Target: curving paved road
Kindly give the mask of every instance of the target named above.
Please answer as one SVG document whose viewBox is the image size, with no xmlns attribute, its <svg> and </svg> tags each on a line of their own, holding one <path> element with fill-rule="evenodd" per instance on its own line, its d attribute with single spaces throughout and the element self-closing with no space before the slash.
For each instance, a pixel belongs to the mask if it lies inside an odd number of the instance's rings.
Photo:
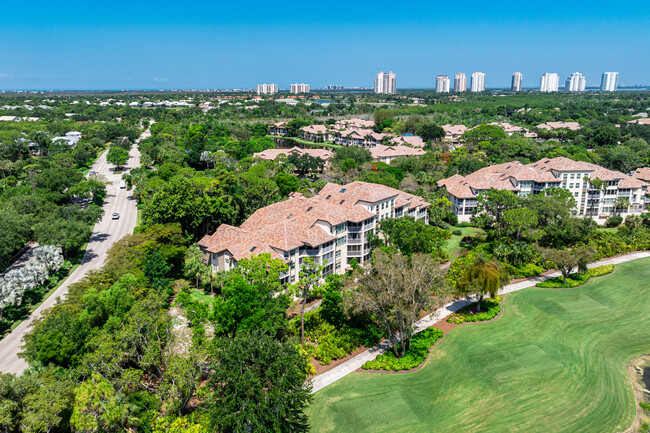
<svg viewBox="0 0 650 433">
<path fill-rule="evenodd" d="M 56 303 L 57 298 L 64 298 L 70 285 L 81 280 L 89 271 L 99 269 L 103 264 L 107 256 L 108 249 L 118 240 L 124 236 L 132 233 L 136 223 L 137 215 L 136 202 L 130 191 L 120 188 L 121 173 L 116 175 L 112 170 L 113 166 L 108 164 L 106 158 L 107 152 L 104 152 L 95 163 L 92 168 L 97 174 L 106 178 L 109 183 L 107 187 L 107 195 L 103 206 L 104 214 L 101 220 L 95 225 L 84 256 L 82 262 L 57 290 L 37 308 L 35 312 L 6 337 L 0 341 L 0 372 L 19 374 L 23 372 L 28 366 L 25 361 L 17 356 L 22 345 L 23 336 L 28 330 L 35 317 Z M 141 136 L 131 149 L 126 168 L 134 168 L 140 166 L 140 154 L 137 148 L 139 140 L 146 137 L 151 133 L 147 130 Z M 121 217 L 117 220 L 112 220 L 112 212 L 118 212 Z"/>
</svg>

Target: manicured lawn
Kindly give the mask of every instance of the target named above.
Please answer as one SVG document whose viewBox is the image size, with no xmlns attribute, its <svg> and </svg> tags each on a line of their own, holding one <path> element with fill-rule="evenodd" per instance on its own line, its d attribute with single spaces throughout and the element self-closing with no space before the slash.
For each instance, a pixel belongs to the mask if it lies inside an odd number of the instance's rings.
<svg viewBox="0 0 650 433">
<path fill-rule="evenodd" d="M 418 371 L 402 374 L 353 373 L 316 394 L 314 402 L 308 411 L 313 432 L 603 432 L 623 431 L 631 425 L 635 412 L 635 399 L 624 368 L 631 359 L 650 351 L 650 258 L 617 265 L 614 273 L 594 279 L 575 289 L 552 289 L 532 288 L 506 295 L 502 315 L 497 321 L 459 326 L 443 337 L 433 349 L 425 366 Z"/>
<path fill-rule="evenodd" d="M 205 290 L 195 289 L 191 289 L 191 293 L 190 294 L 191 298 L 200 302 L 206 303 L 208 304 L 212 304 L 214 297 L 210 296 L 209 292 L 203 291 Z"/>
<path fill-rule="evenodd" d="M 610 228 L 606 228 L 600 227 L 595 230 L 598 232 L 606 232 L 615 233 L 619 230 L 618 229 L 617 227 Z"/>
<path fill-rule="evenodd" d="M 463 234 L 459 236 L 455 235 L 452 235 L 451 239 L 448 240 L 447 245 L 447 251 L 450 255 L 455 254 L 461 251 L 460 242 L 464 236 L 472 235 L 476 233 L 481 231 L 481 229 L 472 227 L 462 227 L 460 229 Z M 452 230 L 457 230 L 457 227 L 453 227 Z"/>
</svg>

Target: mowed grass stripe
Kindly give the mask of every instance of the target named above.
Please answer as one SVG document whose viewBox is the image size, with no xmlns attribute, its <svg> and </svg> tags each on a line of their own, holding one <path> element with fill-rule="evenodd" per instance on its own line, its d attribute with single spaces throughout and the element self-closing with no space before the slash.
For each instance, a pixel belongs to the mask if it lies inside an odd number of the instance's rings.
<svg viewBox="0 0 650 433">
<path fill-rule="evenodd" d="M 583 286 L 571 289 L 553 289 L 531 288 L 510 294 L 504 298 L 504 312 L 497 321 L 460 326 L 452 330 L 436 345 L 422 369 L 408 374 L 380 374 L 354 373 L 315 394 L 314 402 L 308 411 L 313 432 L 438 432 L 461 431 L 486 432 L 609 432 L 630 427 L 635 413 L 634 397 L 624 367 L 633 358 L 650 352 L 650 258 L 619 264 L 613 274 L 594 279 Z"/>
</svg>

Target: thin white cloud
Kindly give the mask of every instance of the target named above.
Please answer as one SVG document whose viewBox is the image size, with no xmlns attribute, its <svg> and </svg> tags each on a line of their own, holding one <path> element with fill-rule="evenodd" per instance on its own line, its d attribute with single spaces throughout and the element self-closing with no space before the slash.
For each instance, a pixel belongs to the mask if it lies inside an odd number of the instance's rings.
<svg viewBox="0 0 650 433">
<path fill-rule="evenodd" d="M 7 74 L 0 74 L 0 78 L 11 78 L 11 75 Z"/>
<path fill-rule="evenodd" d="M 155 78 L 152 80 L 159 82 L 165 82 L 169 80 L 166 78 Z"/>
</svg>

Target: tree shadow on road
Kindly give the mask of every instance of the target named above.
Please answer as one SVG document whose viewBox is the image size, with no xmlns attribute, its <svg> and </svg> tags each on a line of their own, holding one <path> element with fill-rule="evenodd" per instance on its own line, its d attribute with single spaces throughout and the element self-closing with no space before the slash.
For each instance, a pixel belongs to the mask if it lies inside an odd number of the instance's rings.
<svg viewBox="0 0 650 433">
<path fill-rule="evenodd" d="M 103 242 L 110 237 L 110 234 L 106 233 L 97 233 L 92 235 L 89 241 L 89 243 L 95 242 L 99 242 L 99 243 Z"/>
</svg>

